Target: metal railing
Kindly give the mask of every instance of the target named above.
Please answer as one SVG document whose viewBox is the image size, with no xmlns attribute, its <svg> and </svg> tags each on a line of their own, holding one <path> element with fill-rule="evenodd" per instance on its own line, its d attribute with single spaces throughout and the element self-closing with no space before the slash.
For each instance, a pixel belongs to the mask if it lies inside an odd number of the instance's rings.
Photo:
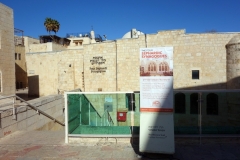
<svg viewBox="0 0 240 160">
<path fill-rule="evenodd" d="M 101 120 L 101 126 L 113 126 L 114 124 L 114 123 L 110 114 L 107 109 L 106 109 L 101 118 L 102 122 Z"/>
<path fill-rule="evenodd" d="M 29 107 L 33 109 L 39 114 L 41 114 L 51 119 L 55 122 L 63 126 L 65 126 L 65 124 L 59 121 L 53 117 L 41 110 L 33 105 L 29 103 L 23 99 L 15 95 L 11 95 L 9 96 L 4 96 L 3 98 L 3 95 L 0 99 L 1 100 L 5 99 L 12 98 L 12 103 L 8 102 L 9 103 L 5 103 L 5 105 L 2 105 L 1 108 L 3 107 L 12 105 L 13 120 L 16 120 L 16 111 L 15 104 L 16 104 L 15 102 L 15 98 L 21 101 L 22 102 L 26 103 Z"/>
<path fill-rule="evenodd" d="M 81 32 L 77 33 L 68 33 L 66 36 L 66 38 L 76 38 L 79 37 L 77 38 L 81 37 L 79 38 L 86 37 L 92 38 L 91 34 L 88 32 Z M 100 34 L 95 34 L 95 40 L 98 42 L 102 42 L 103 40 L 103 39 Z"/>
</svg>

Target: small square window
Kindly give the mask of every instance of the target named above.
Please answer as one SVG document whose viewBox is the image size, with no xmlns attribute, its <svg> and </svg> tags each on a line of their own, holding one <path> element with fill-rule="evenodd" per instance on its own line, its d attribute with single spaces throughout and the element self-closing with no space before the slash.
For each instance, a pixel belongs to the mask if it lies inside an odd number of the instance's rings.
<svg viewBox="0 0 240 160">
<path fill-rule="evenodd" d="M 199 79 L 199 70 L 192 70 L 192 79 Z"/>
</svg>

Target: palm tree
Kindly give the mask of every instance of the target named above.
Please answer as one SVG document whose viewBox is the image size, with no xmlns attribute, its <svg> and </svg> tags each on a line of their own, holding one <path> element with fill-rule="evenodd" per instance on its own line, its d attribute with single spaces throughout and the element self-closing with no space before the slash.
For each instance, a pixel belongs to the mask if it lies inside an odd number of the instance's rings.
<svg viewBox="0 0 240 160">
<path fill-rule="evenodd" d="M 57 33 L 60 28 L 60 23 L 58 21 L 47 17 L 45 20 L 44 25 L 47 31 L 48 33 L 49 31 L 49 35 L 52 30 L 56 35 L 56 31 Z"/>
<path fill-rule="evenodd" d="M 52 31 L 53 26 L 52 28 L 52 19 L 50 18 L 46 18 L 44 24 L 44 25 L 46 29 L 48 33 L 49 31 L 49 35 L 51 30 Z"/>
<path fill-rule="evenodd" d="M 57 20 L 53 20 L 52 22 L 53 26 L 52 30 L 56 35 L 56 31 L 57 33 L 60 28 L 60 25 L 58 21 Z"/>
</svg>

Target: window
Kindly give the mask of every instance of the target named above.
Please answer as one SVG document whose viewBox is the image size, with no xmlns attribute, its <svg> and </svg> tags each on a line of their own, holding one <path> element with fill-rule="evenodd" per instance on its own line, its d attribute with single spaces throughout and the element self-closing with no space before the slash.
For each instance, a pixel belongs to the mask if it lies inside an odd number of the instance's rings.
<svg viewBox="0 0 240 160">
<path fill-rule="evenodd" d="M 0 70 L 0 92 L 2 92 L 2 72 Z"/>
<path fill-rule="evenodd" d="M 15 60 L 17 60 L 17 53 L 15 53 Z"/>
<path fill-rule="evenodd" d="M 159 65 L 159 71 L 164 71 L 165 72 L 169 71 L 169 66 L 167 62 L 161 62 Z"/>
<path fill-rule="evenodd" d="M 190 96 L 190 114 L 198 114 L 198 93 L 192 93 Z"/>
<path fill-rule="evenodd" d="M 192 70 L 192 79 L 199 79 L 199 70 Z"/>
<path fill-rule="evenodd" d="M 135 94 L 133 93 L 127 93 L 126 96 L 126 105 L 129 111 L 135 111 Z"/>
<path fill-rule="evenodd" d="M 21 53 L 17 54 L 19 55 L 19 60 L 21 60 Z"/>
<path fill-rule="evenodd" d="M 148 66 L 148 71 L 156 71 L 156 67 L 155 63 L 150 63 Z"/>
<path fill-rule="evenodd" d="M 207 114 L 210 115 L 218 115 L 218 95 L 213 93 L 211 93 L 207 95 Z"/>
<path fill-rule="evenodd" d="M 76 46 L 82 46 L 83 40 L 74 40 L 73 43 L 75 43 Z"/>
<path fill-rule="evenodd" d="M 177 93 L 176 95 L 175 93 L 175 104 L 174 105 L 175 109 L 175 113 L 185 113 L 185 94 L 181 93 Z"/>
</svg>

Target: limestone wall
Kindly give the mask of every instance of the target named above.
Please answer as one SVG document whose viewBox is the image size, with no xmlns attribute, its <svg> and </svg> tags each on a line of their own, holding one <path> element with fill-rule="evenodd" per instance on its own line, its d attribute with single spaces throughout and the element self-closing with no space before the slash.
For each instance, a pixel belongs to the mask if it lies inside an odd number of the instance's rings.
<svg viewBox="0 0 240 160">
<path fill-rule="evenodd" d="M 122 39 L 114 41 L 85 45 L 83 49 L 67 50 L 59 52 L 52 52 L 37 54 L 28 54 L 28 71 L 32 69 L 39 70 L 35 74 L 39 75 L 40 81 L 39 80 L 41 96 L 55 93 L 58 89 L 62 91 L 67 90 L 71 90 L 75 88 L 81 88 L 82 91 L 91 92 L 96 92 L 100 91 L 104 92 L 113 91 L 139 91 L 139 68 L 140 64 L 139 59 L 139 49 L 146 47 L 158 47 L 173 46 L 174 56 L 174 89 L 225 89 L 227 80 L 226 75 L 226 51 L 225 46 L 233 36 L 237 35 L 239 33 L 213 33 L 191 34 L 186 34 L 184 30 L 172 30 L 168 31 L 160 31 L 155 34 L 140 35 L 139 38 L 129 39 Z M 200 78 L 196 80 L 192 80 L 192 70 L 199 70 L 200 74 Z"/>
<path fill-rule="evenodd" d="M 140 73 L 140 55 L 139 57 L 140 52 L 140 48 L 144 48 L 146 46 L 145 41 L 145 36 L 139 36 L 139 38 L 137 39 L 126 39 L 118 40 L 117 43 L 117 49 L 118 47 L 117 54 L 118 63 L 117 66 L 117 73 L 118 71 L 117 78 L 118 82 L 117 86 L 118 86 L 117 90 L 120 91 L 139 91 L 140 89 L 140 81 L 139 77 Z"/>
<path fill-rule="evenodd" d="M 84 77 L 83 70 L 84 66 L 82 50 L 70 50 L 61 52 L 60 51 L 58 65 L 57 71 L 58 69 L 58 87 L 57 89 L 61 92 L 59 93 L 63 93 L 63 91 L 68 91 L 79 88 L 83 89 L 83 80 L 84 82 L 83 75 Z M 49 79 L 51 78 L 50 76 Z"/>
<path fill-rule="evenodd" d="M 117 63 L 116 54 L 116 44 L 115 42 L 112 42 L 108 43 L 103 43 L 87 45 L 85 46 L 83 51 L 84 55 L 84 73 L 85 91 L 89 91 L 94 92 L 101 91 L 105 92 L 112 91 L 116 91 L 116 73 L 116 61 Z"/>
<path fill-rule="evenodd" d="M 43 43 L 39 44 L 35 45 L 37 44 L 29 44 L 29 49 L 30 53 L 40 52 L 44 52 L 59 51 L 64 50 L 67 48 L 63 46 L 62 45 L 50 42 L 46 42 L 48 43 Z"/>
<path fill-rule="evenodd" d="M 8 95 L 15 94 L 15 70 L 14 51 L 14 35 L 13 16 L 13 10 L 10 8 L 0 3 L 0 89 L 0 95 Z"/>
<path fill-rule="evenodd" d="M 65 50 L 67 47 L 60 44 L 54 43 L 52 43 L 52 50 L 50 51 L 58 51 Z"/>
<path fill-rule="evenodd" d="M 39 114 L 34 110 L 29 107 L 24 103 L 22 103 L 16 109 L 16 120 L 12 120 L 12 109 L 9 109 L 5 111 L 0 113 L 1 116 L 0 121 L 0 137 L 3 137 L 16 131 L 21 130 L 25 130 L 29 131 L 34 130 L 53 130 L 62 126 L 58 124 L 53 122 L 52 121 L 52 120 L 48 118 L 43 115 Z M 64 115 L 63 111 L 64 105 L 64 99 L 62 95 L 52 95 L 28 101 L 31 104 L 60 121 L 64 123 Z"/>
<path fill-rule="evenodd" d="M 29 45 L 32 44 L 39 44 L 40 42 L 38 41 L 40 40 L 35 38 L 24 36 L 24 43 L 25 49 L 25 53 L 28 53 L 32 51 L 29 49 Z"/>
<path fill-rule="evenodd" d="M 20 45 L 16 46 L 15 47 L 15 68 L 16 84 L 16 88 L 26 88 L 28 86 L 27 79 L 27 71 L 26 64 L 25 51 L 25 47 Z M 19 54 L 21 58 L 19 60 Z M 17 59 L 16 57 L 17 54 Z"/>
<path fill-rule="evenodd" d="M 78 88 L 82 88 L 82 83 L 83 61 L 83 57 L 80 50 L 68 50 L 68 51 L 45 53 L 39 53 L 35 54 L 29 53 L 26 58 L 28 71 L 29 89 L 29 95 L 35 95 L 44 96 L 52 94 L 64 93 L 62 92 L 72 90 Z"/>
</svg>

